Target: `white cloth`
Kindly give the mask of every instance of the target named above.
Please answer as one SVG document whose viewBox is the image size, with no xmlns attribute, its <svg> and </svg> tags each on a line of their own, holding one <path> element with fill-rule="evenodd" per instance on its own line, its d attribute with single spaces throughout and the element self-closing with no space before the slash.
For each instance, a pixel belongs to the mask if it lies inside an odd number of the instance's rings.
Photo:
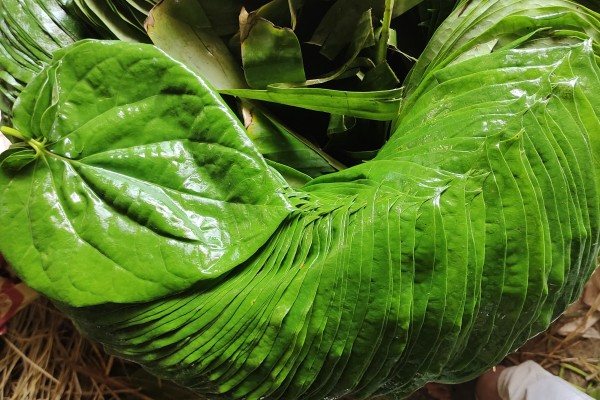
<svg viewBox="0 0 600 400">
<path fill-rule="evenodd" d="M 578 390 L 566 381 L 550 373 L 533 361 L 527 361 L 517 366 L 507 368 L 500 373 L 497 386 L 500 397 L 504 400 L 594 400 L 593 398 Z"/>
</svg>

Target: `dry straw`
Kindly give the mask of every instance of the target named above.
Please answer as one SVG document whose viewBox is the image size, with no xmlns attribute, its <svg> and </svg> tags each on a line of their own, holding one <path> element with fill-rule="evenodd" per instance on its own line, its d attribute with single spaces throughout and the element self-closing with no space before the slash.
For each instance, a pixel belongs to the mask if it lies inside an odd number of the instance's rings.
<svg viewBox="0 0 600 400">
<path fill-rule="evenodd" d="M 0 339 L 2 346 L 0 353 L 0 399 L 96 400 L 113 399 L 151 399 L 131 383 L 129 377 L 122 372 L 127 371 L 124 363 L 104 353 L 98 345 L 93 344 L 81 337 L 70 322 L 46 301 L 40 299 L 15 316 L 9 323 L 8 330 Z"/>
</svg>

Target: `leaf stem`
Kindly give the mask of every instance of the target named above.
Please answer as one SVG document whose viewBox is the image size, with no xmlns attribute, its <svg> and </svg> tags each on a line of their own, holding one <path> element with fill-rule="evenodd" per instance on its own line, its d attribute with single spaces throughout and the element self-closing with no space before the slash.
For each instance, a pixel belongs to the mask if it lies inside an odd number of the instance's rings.
<svg viewBox="0 0 600 400">
<path fill-rule="evenodd" d="M 40 141 L 30 138 L 25 137 L 22 133 L 15 129 L 7 126 L 0 126 L 0 133 L 11 136 L 23 141 L 33 148 L 35 152 L 36 157 L 42 155 L 45 148 L 46 140 L 45 138 Z"/>
<path fill-rule="evenodd" d="M 0 126 L 0 132 L 3 134 L 10 136 L 15 137 L 21 140 L 25 141 L 27 140 L 20 132 L 13 128 L 6 126 Z"/>
<path fill-rule="evenodd" d="M 381 34 L 378 43 L 377 51 L 376 56 L 376 65 L 383 63 L 386 59 L 387 54 L 388 42 L 390 34 L 390 26 L 391 22 L 394 3 L 394 0 L 385 0 L 385 7 L 383 17 Z"/>
</svg>

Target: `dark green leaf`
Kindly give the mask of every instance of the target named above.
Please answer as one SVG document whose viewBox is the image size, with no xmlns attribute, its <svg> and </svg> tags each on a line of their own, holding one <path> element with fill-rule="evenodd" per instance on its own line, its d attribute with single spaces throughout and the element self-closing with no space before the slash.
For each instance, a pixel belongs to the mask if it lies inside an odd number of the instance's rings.
<svg viewBox="0 0 600 400">
<path fill-rule="evenodd" d="M 279 27 L 253 13 L 242 12 L 240 19 L 241 51 L 244 73 L 249 86 L 258 89 L 264 88 L 270 84 L 279 83 L 302 83 L 306 80 L 300 44 L 292 29 Z"/>
<path fill-rule="evenodd" d="M 395 0 L 393 4 L 393 12 L 394 16 L 398 16 L 404 13 L 423 2 L 425 0 Z"/>
<path fill-rule="evenodd" d="M 360 85 L 360 89 L 366 91 L 372 91 L 392 89 L 398 86 L 399 81 L 394 72 L 390 67 L 388 63 L 384 61 L 366 73 Z"/>
<path fill-rule="evenodd" d="M 254 13 L 258 16 L 273 23 L 274 25 L 282 27 L 289 27 L 293 30 L 295 26 L 295 11 L 292 7 L 290 0 L 272 0 L 258 8 Z"/>
<path fill-rule="evenodd" d="M 150 11 L 145 27 L 153 43 L 174 58 L 182 62 L 206 78 L 212 86 L 218 89 L 229 89 L 246 87 L 240 68 L 222 39 L 217 35 L 218 29 L 214 28 L 210 16 L 205 13 L 197 0 L 184 2 L 172 0 L 164 0 Z"/>
<path fill-rule="evenodd" d="M 360 71 L 358 69 L 353 71 L 353 68 L 358 68 L 363 67 L 372 68 L 374 64 L 370 59 L 365 59 L 359 56 L 364 49 L 374 44 L 374 39 L 372 15 L 370 10 L 366 10 L 359 18 L 352 34 L 351 40 L 346 51 L 346 60 L 341 67 L 334 71 L 317 78 L 311 79 L 303 84 L 307 86 L 322 84 L 333 80 L 355 75 Z"/>
<path fill-rule="evenodd" d="M 331 7 L 321 21 L 318 27 L 311 38 L 309 42 L 321 46 L 321 53 L 328 58 L 334 60 L 347 46 L 351 44 L 355 35 L 356 29 L 365 12 L 370 12 L 373 1 L 353 0 L 337 0 Z M 383 5 L 383 0 L 380 4 Z M 374 41 L 369 44 L 374 44 Z"/>
</svg>

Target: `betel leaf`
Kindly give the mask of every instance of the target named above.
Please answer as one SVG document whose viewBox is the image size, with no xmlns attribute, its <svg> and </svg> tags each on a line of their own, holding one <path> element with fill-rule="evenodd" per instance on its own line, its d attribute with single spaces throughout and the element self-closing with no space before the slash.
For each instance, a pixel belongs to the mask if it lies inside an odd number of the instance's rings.
<svg viewBox="0 0 600 400">
<path fill-rule="evenodd" d="M 27 148 L 20 146 L 16 146 L 8 149 L 0 154 L 0 168 L 11 170 L 19 170 L 23 168 L 35 160 L 35 151 L 31 147 Z"/>
<path fill-rule="evenodd" d="M 14 129 L 21 132 L 21 138 L 37 151 L 37 159 L 26 166 L 27 171 L 2 170 L 0 174 L 0 204 L 3 229 L 0 240 L 15 244 L 1 251 L 32 287 L 59 301 L 79 306 L 108 302 L 134 302 L 148 300 L 187 288 L 201 280 L 214 278 L 237 266 L 257 250 L 288 213 L 289 203 L 283 196 L 284 189 L 249 141 L 241 125 L 202 79 L 151 45 L 126 45 L 119 42 L 80 42 L 57 53 L 52 64 L 32 81 L 14 108 Z M 47 88 L 52 88 L 49 96 L 38 96 Z M 31 198 L 30 193 L 45 193 Z"/>
<path fill-rule="evenodd" d="M 525 3 L 517 0 L 497 1 L 475 1 L 463 0 L 456 5 L 456 11 L 441 24 L 420 57 L 420 61 L 411 72 L 406 82 L 408 94 L 418 86 L 425 87 L 421 82 L 431 77 L 430 72 L 455 60 L 467 51 L 494 41 L 499 48 L 523 37 L 527 37 L 548 27 L 548 21 L 553 19 L 560 24 L 560 30 L 566 30 L 584 32 L 586 37 L 592 37 L 597 44 L 600 37 L 597 26 L 597 12 L 583 7 L 575 11 L 576 3 L 559 0 L 550 0 L 541 4 L 533 0 L 529 0 Z"/>
<path fill-rule="evenodd" d="M 113 37 L 121 40 L 135 42 L 148 42 L 148 38 L 143 30 L 141 22 L 145 18 L 146 10 L 141 11 L 136 7 L 129 5 L 126 1 L 120 0 L 74 0 L 74 2 L 82 13 L 91 24 L 95 26 L 98 31 L 103 33 L 103 37 Z"/>
<path fill-rule="evenodd" d="M 306 80 L 300 44 L 295 34 L 291 29 L 277 26 L 253 12 L 249 13 L 242 9 L 240 16 L 240 28 L 241 54 L 245 76 L 249 86 L 261 90 L 270 84 L 281 83 L 302 83 Z"/>
<path fill-rule="evenodd" d="M 402 101 L 402 88 L 368 92 L 352 92 L 337 90 L 308 87 L 288 87 L 280 85 L 270 85 L 264 90 L 241 89 L 223 90 L 219 93 L 237 96 L 244 98 L 272 102 L 318 111 L 341 115 L 348 115 L 368 119 L 384 121 L 393 119 L 397 114 Z"/>
<path fill-rule="evenodd" d="M 57 0 L 45 0 L 41 1 L 29 0 L 25 1 L 5 0 L 0 3 L 0 108 L 5 114 L 5 118 L 10 117 L 10 107 L 4 106 L 4 102 L 12 105 L 27 82 L 31 80 L 35 74 L 41 70 L 44 64 L 50 61 L 53 52 L 78 40 L 87 37 L 94 37 L 87 24 L 81 22 L 74 17 L 64 12 Z"/>
<path fill-rule="evenodd" d="M 205 14 L 204 9 L 204 4 L 197 1 L 182 2 L 170 0 L 163 0 L 150 11 L 144 26 L 153 43 L 168 54 L 196 71 L 206 78 L 212 86 L 218 89 L 224 89 L 243 88 L 247 87 L 240 67 L 218 33 L 220 28 L 230 22 L 228 18 L 219 19 L 212 23 L 210 18 L 216 16 Z M 221 25 L 214 26 L 215 22 Z"/>
<path fill-rule="evenodd" d="M 600 172 L 598 168 L 600 72 L 591 40 L 542 42 L 527 33 L 517 45 L 477 52 L 441 67 L 401 105 L 399 125 L 373 160 L 307 181 L 296 175 L 299 187 L 285 193 L 295 206 L 261 248 L 227 274 L 161 298 L 135 304 L 105 304 L 94 307 L 61 306 L 87 335 L 103 343 L 111 352 L 137 361 L 153 372 L 213 398 L 278 399 L 366 398 L 391 392 L 400 399 L 428 381 L 460 382 L 476 377 L 558 316 L 576 297 L 597 263 L 600 233 Z M 562 25 L 555 20 L 549 25 L 557 29 Z M 547 40 L 556 31 L 544 30 Z M 63 62 L 63 69 L 78 69 Z"/>
<path fill-rule="evenodd" d="M 290 167 L 311 177 L 315 177 L 333 172 L 345 168 L 340 163 L 333 159 L 321 149 L 300 135 L 285 127 L 281 122 L 265 113 L 263 109 L 251 103 L 242 101 L 242 112 L 244 125 L 248 135 L 257 149 L 267 160 Z"/>
</svg>

